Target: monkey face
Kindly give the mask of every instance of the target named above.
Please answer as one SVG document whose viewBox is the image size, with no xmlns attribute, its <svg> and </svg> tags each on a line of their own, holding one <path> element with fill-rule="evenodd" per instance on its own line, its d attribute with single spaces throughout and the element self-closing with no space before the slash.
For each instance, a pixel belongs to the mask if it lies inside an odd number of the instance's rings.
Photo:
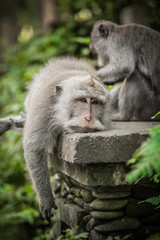
<svg viewBox="0 0 160 240">
<path fill-rule="evenodd" d="M 101 121 L 100 116 L 101 116 L 101 112 L 103 108 L 103 103 L 98 100 L 100 99 L 96 98 L 91 97 L 93 96 L 86 96 L 88 95 L 84 96 L 74 100 L 75 102 L 75 108 L 73 108 L 73 110 L 71 114 L 71 117 L 69 122 L 71 130 L 75 132 L 90 132 L 94 131 L 103 130 L 105 129 L 105 127 Z"/>
<path fill-rule="evenodd" d="M 57 112 L 60 112 L 57 115 L 59 121 L 61 121 L 65 131 L 74 132 L 90 132 L 104 130 L 106 129 L 104 118 L 105 113 L 106 113 L 105 109 L 108 104 L 108 92 L 104 85 L 99 82 L 88 75 L 88 76 L 73 77 L 69 80 L 61 84 L 61 94 L 59 98 L 59 102 L 57 105 Z M 59 111 L 59 106 L 63 106 L 63 110 Z"/>
</svg>

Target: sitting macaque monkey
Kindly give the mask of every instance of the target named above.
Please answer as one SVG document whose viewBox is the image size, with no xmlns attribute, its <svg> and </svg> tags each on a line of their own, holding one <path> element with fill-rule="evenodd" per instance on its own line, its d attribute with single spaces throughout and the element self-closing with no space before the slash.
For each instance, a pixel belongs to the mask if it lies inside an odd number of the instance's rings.
<svg viewBox="0 0 160 240">
<path fill-rule="evenodd" d="M 107 130 L 109 126 L 110 111 L 109 110 L 109 93 L 105 86 L 97 76 L 93 67 L 87 62 L 83 60 L 78 60 L 74 58 L 61 58 L 63 59 L 51 60 L 33 77 L 33 81 L 30 86 L 28 95 L 25 102 L 26 114 L 26 119 L 23 132 L 23 140 L 24 154 L 33 184 L 39 200 L 40 210 L 44 219 L 50 219 L 51 215 L 51 209 L 56 207 L 52 193 L 47 162 L 47 157 L 48 153 L 53 154 L 57 143 L 57 139 L 60 134 L 67 132 L 79 132 L 86 133 L 96 131 Z"/>
<path fill-rule="evenodd" d="M 96 72 L 105 84 L 109 85 L 124 80 L 123 83 L 116 85 L 114 89 L 110 93 L 110 97 L 113 102 L 119 109 L 119 113 L 114 115 L 112 119 L 115 120 L 151 120 L 151 117 L 155 115 L 160 109 L 160 37 L 160 33 L 147 27 L 136 24 L 119 25 L 108 21 L 100 20 L 94 24 L 91 37 L 90 49 L 96 52 L 98 56 L 98 63 L 101 68 Z"/>
</svg>

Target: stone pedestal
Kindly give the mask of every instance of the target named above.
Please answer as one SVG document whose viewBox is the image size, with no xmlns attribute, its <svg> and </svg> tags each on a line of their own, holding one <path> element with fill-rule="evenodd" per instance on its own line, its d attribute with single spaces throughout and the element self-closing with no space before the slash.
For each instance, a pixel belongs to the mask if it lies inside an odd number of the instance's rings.
<svg viewBox="0 0 160 240">
<path fill-rule="evenodd" d="M 56 157 L 52 161 L 52 166 L 56 175 L 52 185 L 53 190 L 58 208 L 57 215 L 57 222 L 54 228 L 54 235 L 56 239 L 66 227 L 72 228 L 79 226 L 76 232 L 84 232 L 89 231 L 89 240 L 98 240 L 115 239 L 115 237 L 127 237 L 124 239 L 146 239 L 146 236 L 159 231 L 160 211 L 155 209 L 150 203 L 138 203 L 143 200 L 154 195 L 156 196 L 160 194 L 160 186 L 145 180 L 133 186 L 129 185 L 125 182 L 125 175 L 128 170 L 125 163 L 130 159 L 133 153 L 147 138 L 149 129 L 157 125 L 157 123 L 147 122 L 112 122 L 111 130 L 102 132 L 78 134 L 80 133 L 71 134 L 67 134 L 61 137 L 59 141 Z"/>
</svg>

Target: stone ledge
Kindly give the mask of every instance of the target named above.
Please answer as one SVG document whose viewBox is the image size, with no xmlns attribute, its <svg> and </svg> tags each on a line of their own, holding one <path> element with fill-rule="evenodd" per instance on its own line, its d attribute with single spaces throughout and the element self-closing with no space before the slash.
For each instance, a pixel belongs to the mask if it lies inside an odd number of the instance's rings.
<svg viewBox="0 0 160 240">
<path fill-rule="evenodd" d="M 120 163 L 114 164 L 108 163 L 110 164 L 102 164 L 102 163 L 83 165 L 72 163 L 56 158 L 52 161 L 52 166 L 55 172 L 60 172 L 70 177 L 81 184 L 85 185 L 86 186 L 113 186 L 126 185 L 125 178 L 126 168 L 125 168 L 124 164 Z"/>
<path fill-rule="evenodd" d="M 62 136 L 59 142 L 58 149 L 58 158 L 71 163 L 83 164 L 98 163 L 116 163 L 125 162 L 130 159 L 135 150 L 137 149 L 148 136 L 149 129 L 159 124 L 156 122 L 140 122 L 134 121 L 132 122 L 111 122 L 111 130 L 107 131 L 98 132 L 92 133 L 82 133 L 66 134 Z"/>
</svg>

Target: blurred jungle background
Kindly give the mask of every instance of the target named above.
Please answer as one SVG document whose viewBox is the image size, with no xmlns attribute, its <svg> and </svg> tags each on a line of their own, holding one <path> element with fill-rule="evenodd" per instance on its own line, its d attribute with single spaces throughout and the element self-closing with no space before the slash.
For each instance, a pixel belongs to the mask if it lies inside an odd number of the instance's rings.
<svg viewBox="0 0 160 240">
<path fill-rule="evenodd" d="M 92 26 L 96 20 L 104 19 L 123 24 L 132 22 L 139 23 L 160 31 L 160 0 L 80 0 L 78 1 L 72 0 L 2 0 L 0 2 L 0 118 L 11 115 L 15 115 L 24 110 L 24 101 L 26 94 L 26 88 L 30 81 L 32 76 L 46 60 L 59 56 L 66 55 L 73 55 L 79 57 L 84 57 L 91 61 L 91 55 L 89 50 L 90 34 Z M 52 239 L 51 229 L 40 217 L 37 200 L 33 191 L 24 160 L 22 145 L 22 135 L 10 131 L 0 138 L 0 239 L 13 240 L 25 240 L 31 239 L 35 240 Z"/>
</svg>

